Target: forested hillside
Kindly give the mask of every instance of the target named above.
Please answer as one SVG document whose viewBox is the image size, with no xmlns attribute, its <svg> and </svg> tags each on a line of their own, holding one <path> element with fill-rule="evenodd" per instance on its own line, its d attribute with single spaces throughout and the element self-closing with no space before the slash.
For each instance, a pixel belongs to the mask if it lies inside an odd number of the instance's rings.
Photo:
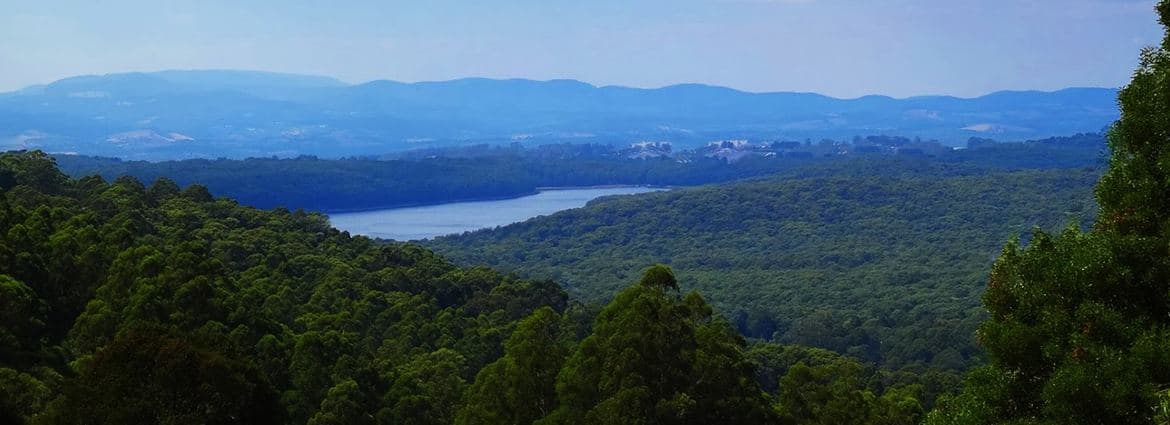
<svg viewBox="0 0 1170 425">
<path fill-rule="evenodd" d="M 683 165 L 671 159 L 630 160 L 608 157 L 577 157 L 549 159 L 518 155 L 496 157 L 470 158 L 439 158 L 423 160 L 320 159 L 309 157 L 290 159 L 204 160 L 173 161 L 156 163 L 70 156 L 58 157 L 63 169 L 75 176 L 99 174 L 112 179 L 126 174 L 148 181 L 161 177 L 171 178 L 182 184 L 202 183 L 215 193 L 232 197 L 247 205 L 263 208 L 285 207 L 325 211 L 354 210 L 432 204 L 456 201 L 514 197 L 536 193 L 538 187 L 612 185 L 693 185 L 756 176 L 801 166 L 807 160 L 776 161 L 752 160 L 733 165 L 710 157 Z"/>
<path fill-rule="evenodd" d="M 552 281 L 524 281 L 481 268 L 458 268 L 417 245 L 381 244 L 331 229 L 322 215 L 242 207 L 232 200 L 212 197 L 202 185 L 183 188 L 163 178 L 147 186 L 128 176 L 108 184 L 98 176 L 69 180 L 43 152 L 0 153 L 0 424 L 487 424 L 732 423 L 911 423 L 919 419 L 936 395 L 951 388 L 935 377 L 886 372 L 824 350 L 766 344 L 751 346 L 697 292 L 682 293 L 670 268 L 651 266 L 603 307 L 568 302 L 565 293 Z"/>
<path fill-rule="evenodd" d="M 378 52 L 433 62 L 412 72 L 495 68 L 520 52 L 589 53 L 578 60 L 510 64 L 515 72 L 603 72 L 621 80 L 644 71 L 590 46 L 640 38 L 617 53 L 703 36 L 699 42 L 652 57 L 677 72 L 636 78 L 652 82 L 718 62 L 720 76 L 753 81 L 751 61 L 696 61 L 752 51 L 734 42 L 769 34 L 808 54 L 806 70 L 847 57 L 864 62 L 880 56 L 863 83 L 905 89 L 944 83 L 912 74 L 951 67 L 977 73 L 951 81 L 956 90 L 1006 84 L 1053 85 L 1109 73 L 1102 61 L 1077 69 L 1060 59 L 1087 47 L 1117 53 L 1150 39 L 1133 12 L 1154 4 L 1163 32 L 1158 46 L 1144 49 L 1126 88 L 997 93 L 970 99 L 939 96 L 834 98 L 808 93 L 752 93 L 695 84 L 643 89 L 554 81 L 465 79 L 442 82 L 349 84 L 329 78 L 237 71 L 175 71 L 78 77 L 0 95 L 0 425 L 1170 425 L 1170 0 L 1113 2 L 1093 0 L 1070 5 L 1040 21 L 1094 31 L 1052 38 L 1035 32 L 1038 5 L 953 8 L 918 0 L 895 10 L 755 4 L 687 5 L 664 15 L 659 8 L 549 8 L 524 2 L 482 9 L 450 4 L 384 8 L 257 9 L 189 4 L 176 10 L 16 10 L 15 27 L 74 28 L 51 40 L 28 36 L 0 49 L 0 64 L 48 51 L 64 60 L 12 74 L 16 80 L 65 67 L 126 64 L 118 55 L 71 60 L 70 48 L 119 45 L 129 53 L 174 52 L 134 63 L 206 63 L 205 51 L 175 45 L 249 48 L 261 54 L 244 56 L 271 67 L 288 51 L 360 74 Z M 519 196 L 547 186 L 671 185 L 647 194 L 595 198 L 586 205 L 509 225 L 414 242 L 370 239 L 333 228 L 325 212 Z M 930 48 L 889 56 L 876 47 L 892 40 L 910 47 L 959 46 L 969 60 L 940 63 Z M 79 23 L 78 16 L 119 24 L 117 16 L 166 25 L 133 28 L 159 40 Z M 967 136 L 990 133 L 1014 140 L 1098 129 L 1121 114 L 1105 133 L 1005 143 Z M 456 213 L 417 212 L 455 222 L 499 207 L 474 204 Z M 249 158 L 148 162 L 82 155 L 77 152 L 131 158 Z M 985 37 L 939 31 L 955 27 L 981 28 Z M 223 48 L 219 59 L 230 64 L 242 49 Z M 533 38 L 569 26 L 568 38 Z M 387 16 L 411 24 L 386 33 Z M 1022 39 L 1045 49 L 1004 49 Z M 710 28 L 746 30 L 707 37 Z M 265 25 L 244 25 L 255 14 Z"/>
<path fill-rule="evenodd" d="M 338 211 L 382 208 L 511 197 L 532 194 L 540 187 L 610 185 L 690 186 L 781 173 L 799 176 L 824 164 L 860 157 L 874 161 L 906 159 L 906 154 L 894 154 L 897 145 L 913 142 L 905 138 L 872 136 L 852 142 L 824 141 L 820 144 L 801 147 L 808 156 L 794 156 L 789 152 L 762 146 L 763 151 L 738 152 L 746 155 L 732 162 L 698 149 L 645 159 L 630 159 L 622 151 L 607 145 L 547 145 L 534 148 L 496 148 L 484 146 L 421 151 L 386 160 L 370 158 L 328 159 L 301 157 L 288 159 L 264 158 L 148 162 L 70 155 L 55 156 L 63 172 L 78 178 L 96 174 L 112 180 L 125 175 L 149 182 L 164 176 L 182 185 L 201 184 L 218 196 L 226 196 L 253 207 Z M 934 157 L 919 153 L 918 160 L 995 169 L 1039 169 L 1096 166 L 1101 163 L 1105 144 L 1100 134 L 1082 134 L 1009 144 L 974 138 L 971 150 L 941 150 Z M 860 146 L 885 149 L 887 154 L 863 153 Z M 836 171 L 844 168 L 829 164 L 827 170 Z"/>
<path fill-rule="evenodd" d="M 334 415 L 355 415 L 380 423 L 451 423 L 465 387 L 481 367 L 497 359 L 516 322 L 538 308 L 566 309 L 565 294 L 552 282 L 518 281 L 485 269 L 459 269 L 418 246 L 383 246 L 333 230 L 322 215 L 248 209 L 226 199 L 214 199 L 200 186 L 179 187 L 165 179 L 146 186 L 128 177 L 108 184 L 99 178 L 67 180 L 42 153 L 0 155 L 0 408 L 4 423 L 31 419 L 38 423 L 356 423 Z"/>
<path fill-rule="evenodd" d="M 436 239 L 427 245 L 462 264 L 485 264 L 526 276 L 555 279 L 575 297 L 604 301 L 648 263 L 663 262 L 676 269 L 681 286 L 699 290 L 747 336 L 826 348 L 894 368 L 916 365 L 961 370 L 981 355 L 972 335 L 983 316 L 979 303 L 993 257 L 1010 237 L 1028 233 L 1034 225 L 1048 229 L 1085 224 L 1096 215 L 1091 189 L 1100 172 L 1094 169 L 1005 172 L 919 161 L 861 161 L 835 163 L 802 169 L 800 174 L 729 184 L 594 201 L 586 207 L 495 229 Z"/>
</svg>

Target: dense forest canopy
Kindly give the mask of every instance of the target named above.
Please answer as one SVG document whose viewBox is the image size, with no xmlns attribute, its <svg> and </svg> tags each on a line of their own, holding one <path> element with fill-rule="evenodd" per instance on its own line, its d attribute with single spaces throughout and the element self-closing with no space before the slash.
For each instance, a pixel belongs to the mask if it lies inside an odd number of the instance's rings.
<svg viewBox="0 0 1170 425">
<path fill-rule="evenodd" d="M 68 178 L 43 151 L 0 152 L 0 423 L 25 424 L 784 424 L 1133 424 L 1170 422 L 1170 115 L 1170 31 L 1159 48 L 1146 49 L 1132 82 L 1120 92 L 1121 118 L 1109 132 L 1109 165 L 1104 171 L 1047 144 L 990 147 L 991 152 L 1048 152 L 1047 170 L 1015 170 L 1032 159 L 991 166 L 977 148 L 947 158 L 819 162 L 750 181 L 592 202 L 589 206 L 516 225 L 436 240 L 431 245 L 466 263 L 496 263 L 521 275 L 457 266 L 419 245 L 370 240 L 333 229 L 324 215 L 286 209 L 261 210 L 213 196 L 207 187 L 160 178 L 147 185 L 132 176 Z M 1162 24 L 1170 28 L 1170 0 L 1157 4 Z M 953 373 L 977 361 L 960 387 Z M 564 282 L 524 279 L 523 275 L 547 275 Z"/>
<path fill-rule="evenodd" d="M 491 230 L 485 230 L 428 241 L 427 245 L 462 264 L 483 264 L 528 276 L 551 278 L 561 283 L 577 299 L 606 300 L 646 263 L 663 262 L 674 268 L 683 287 L 698 289 L 747 336 L 827 348 L 895 368 L 916 365 L 961 370 L 981 354 L 972 336 L 982 316 L 979 303 L 992 259 L 1007 238 L 1039 226 L 1050 229 L 1089 221 L 1096 215 L 1091 190 L 1100 173 L 1092 169 L 1002 172 L 918 162 L 842 162 L 828 167 L 808 168 L 804 177 L 783 176 L 729 184 L 594 201 L 586 207 Z"/>
<path fill-rule="evenodd" d="M 897 137 L 873 136 L 846 142 L 824 141 L 819 143 L 777 142 L 727 154 L 743 156 L 731 161 L 715 148 L 654 153 L 662 156 L 638 159 L 639 153 L 603 145 L 547 145 L 534 148 L 477 146 L 419 151 L 386 158 L 356 158 L 331 160 L 303 157 L 288 159 L 266 158 L 147 162 L 69 155 L 55 156 L 64 172 L 78 178 L 96 174 L 112 180 L 127 174 L 145 182 L 165 177 L 182 185 L 201 184 L 218 196 L 226 196 L 253 207 L 337 211 L 395 207 L 520 196 L 533 193 L 540 187 L 627 185 L 691 186 L 780 173 L 799 175 L 809 168 L 846 159 L 896 160 L 914 156 L 921 160 L 999 169 L 1038 169 L 1095 166 L 1101 162 L 1105 147 L 1103 138 L 1095 133 L 1017 143 L 1003 143 L 973 138 L 970 150 L 936 150 L 932 157 L 914 149 L 898 150 L 914 144 L 915 140 Z M 860 147 L 881 148 L 884 154 L 859 152 Z"/>
<path fill-rule="evenodd" d="M 49 157 L 37 152 L 9 153 L 0 162 L 4 245 L 0 252 L 6 347 L 0 355 L 0 415 L 14 422 L 55 423 L 176 421 L 183 422 L 368 423 L 610 422 L 615 417 L 641 417 L 653 422 L 698 421 L 727 404 L 746 423 L 908 423 L 920 418 L 938 396 L 957 388 L 956 372 L 982 357 L 969 336 L 980 317 L 975 301 L 996 241 L 1036 224 L 1057 225 L 1093 216 L 1087 190 L 1098 175 L 1099 139 L 1092 135 L 1015 144 L 972 143 L 972 148 L 941 157 L 876 155 L 852 159 L 626 160 L 589 147 L 584 155 L 548 155 L 551 151 L 382 160 L 257 159 L 241 161 L 126 162 L 67 156 L 58 158 L 78 171 L 95 165 L 114 178 L 64 176 Z M 392 186 L 430 179 L 429 192 L 389 190 L 398 202 L 428 202 L 427 195 L 458 196 L 452 189 L 510 170 L 506 189 L 657 178 L 692 184 L 770 173 L 773 177 L 596 204 L 501 231 L 513 241 L 484 247 L 507 270 L 555 278 L 587 305 L 574 302 L 552 280 L 526 281 L 481 268 L 461 269 L 414 245 L 386 244 L 332 230 L 322 215 L 245 207 L 190 182 L 205 178 L 225 190 L 256 194 L 253 203 L 280 203 L 309 186 L 339 196 L 328 201 L 347 206 L 358 189 L 341 186 L 348 172 Z M 459 253 L 493 233 L 483 232 L 435 243 L 467 263 L 482 262 Z M 652 304 L 663 313 L 654 320 L 668 320 L 657 337 L 627 323 L 649 323 L 635 312 Z M 554 222 L 557 230 L 532 235 L 555 245 L 530 246 L 517 258 L 515 238 Z M 616 361 L 629 362 L 623 379 L 588 374 Z M 676 353 L 646 352 L 628 360 L 626 352 L 658 337 L 653 347 L 678 347 Z M 652 267 L 643 282 L 623 290 L 647 264 L 668 260 L 676 271 Z M 718 381 L 713 387 L 677 384 L 693 379 Z M 677 291 L 699 289 L 715 302 Z M 673 362 L 673 378 L 655 368 Z M 160 406 L 160 399 L 187 402 Z M 132 174 L 154 181 L 143 186 Z M 739 332 L 757 340 L 748 346 Z"/>
<path fill-rule="evenodd" d="M 1074 226 L 1058 233 L 1037 232 L 1026 247 L 1014 242 L 1006 246 L 992 269 L 984 300 L 990 318 L 979 328 L 978 337 L 991 363 L 970 373 L 961 395 L 947 400 L 926 422 L 946 424 L 1014 423 L 1027 424 L 1069 423 L 1078 424 L 1170 423 L 1170 256 L 1166 256 L 1170 240 L 1170 114 L 1170 31 L 1159 47 L 1146 49 L 1131 83 L 1119 94 L 1122 116 L 1108 136 L 1112 154 L 1108 170 L 1095 189 L 1101 212 L 1088 233 Z M 1170 1 L 1163 1 L 1157 7 L 1162 25 L 1170 28 Z"/>
<path fill-rule="evenodd" d="M 324 216 L 284 210 L 262 211 L 212 197 L 199 185 L 182 189 L 165 178 L 146 187 L 130 177 L 108 183 L 97 177 L 69 180 L 41 153 L 0 155 L 0 315 L 0 411 L 10 420 L 26 418 L 40 423 L 351 423 L 346 415 L 358 414 L 381 423 L 451 423 L 465 387 L 483 366 L 498 359 L 515 323 L 538 308 L 567 309 L 565 294 L 553 283 L 520 281 L 485 269 L 460 269 L 418 246 L 377 244 L 330 229 Z"/>
<path fill-rule="evenodd" d="M 458 268 L 415 244 L 380 244 L 330 228 L 323 216 L 279 209 L 265 212 L 213 196 L 201 185 L 182 187 L 164 178 L 147 186 L 128 176 L 109 183 L 97 176 L 70 180 L 42 152 L 0 153 L 0 334 L 0 419 L 9 424 L 167 424 L 490 424 L 505 423 L 586 424 L 627 423 L 833 423 L 845 418 L 883 423 L 914 423 L 945 388 L 936 377 L 883 371 L 828 351 L 792 346 L 747 343 L 697 292 L 682 293 L 670 268 L 654 265 L 604 307 L 570 302 L 555 282 L 521 280 L 482 268 Z"/>
</svg>

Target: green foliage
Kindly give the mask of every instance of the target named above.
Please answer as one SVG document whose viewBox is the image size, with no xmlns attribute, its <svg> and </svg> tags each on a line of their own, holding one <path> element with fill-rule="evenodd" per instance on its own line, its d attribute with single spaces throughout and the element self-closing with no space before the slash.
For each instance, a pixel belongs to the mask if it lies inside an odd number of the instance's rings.
<svg viewBox="0 0 1170 425">
<path fill-rule="evenodd" d="M 50 156 L 41 151 L 34 151 L 21 155 L 4 155 L 0 162 L 0 170 L 3 170 L 0 182 L 5 190 L 19 184 L 27 186 L 45 194 L 54 194 L 60 192 L 66 185 L 69 178 L 58 169 Z"/>
<path fill-rule="evenodd" d="M 290 159 L 262 158 L 147 162 L 69 155 L 58 156 L 62 169 L 75 178 L 97 174 L 111 180 L 127 174 L 147 183 L 165 177 L 184 185 L 202 184 L 218 195 L 231 197 L 246 205 L 264 208 L 282 207 L 332 211 L 398 207 L 476 199 L 493 199 L 531 194 L 541 187 L 609 185 L 652 185 L 685 186 L 720 182 L 779 173 L 796 176 L 825 163 L 836 169 L 842 146 L 830 140 L 827 144 L 802 146 L 807 158 L 783 154 L 767 157 L 750 155 L 731 162 L 696 151 L 683 152 L 674 157 L 631 159 L 611 146 L 571 144 L 543 145 L 532 148 L 494 149 L 483 146 L 407 153 L 403 159 L 383 160 L 356 158 L 325 160 L 309 156 Z M 976 149 L 940 152 L 938 156 L 916 158 L 919 162 L 944 163 L 956 168 L 1032 169 L 1096 167 L 1104 143 L 1101 134 L 1082 134 L 1018 143 L 987 143 Z M 871 136 L 859 141 L 906 148 L 915 141 L 899 137 Z M 0 192 L 6 187 L 0 172 Z M 875 156 L 875 161 L 897 160 Z M 857 152 L 844 158 L 868 155 Z"/>
<path fill-rule="evenodd" d="M 185 185 L 202 184 L 218 195 L 231 197 L 247 205 L 265 208 L 281 207 L 321 210 L 349 210 L 396 207 L 477 199 L 495 199 L 533 194 L 541 187 L 611 185 L 693 185 L 762 175 L 800 166 L 813 160 L 793 159 L 778 161 L 748 160 L 730 164 L 721 159 L 701 157 L 685 163 L 668 158 L 641 160 L 626 159 L 613 152 L 598 155 L 583 145 L 580 152 L 568 146 L 565 155 L 549 156 L 542 152 L 521 153 L 477 158 L 442 157 L 417 160 L 384 160 L 362 159 L 321 160 L 314 157 L 287 159 L 252 158 L 244 160 L 189 160 L 152 163 L 74 156 L 61 156 L 62 168 L 75 176 L 99 174 L 111 180 L 127 174 L 147 182 L 166 177 Z"/>
<path fill-rule="evenodd" d="M 921 416 L 928 401 L 933 400 L 941 390 L 932 388 L 938 386 L 948 391 L 956 387 L 953 382 L 938 382 L 937 372 L 920 374 L 904 372 L 892 373 L 824 349 L 769 343 L 756 343 L 751 346 L 746 355 L 756 367 L 757 379 L 765 391 L 775 395 L 776 405 L 785 423 L 850 423 L 895 424 L 915 423 Z"/>
<path fill-rule="evenodd" d="M 544 219 L 546 223 L 502 230 L 510 238 L 533 234 L 562 248 L 509 246 L 483 250 L 515 264 L 541 266 L 576 256 L 596 274 L 548 273 L 568 282 L 572 290 L 602 300 L 622 282 L 638 282 L 621 290 L 602 310 L 574 303 L 551 281 L 524 281 L 483 268 L 460 269 L 419 246 L 378 243 L 331 229 L 322 215 L 282 209 L 261 211 L 212 197 L 206 187 L 158 179 L 148 187 L 133 178 L 68 180 L 43 153 L 0 154 L 0 229 L 0 420 L 18 423 L 355 423 L 359 424 L 622 423 L 909 423 L 950 383 L 936 368 L 960 368 L 975 355 L 962 333 L 978 316 L 966 281 L 977 279 L 988 227 L 1014 234 L 1018 228 L 1092 213 L 1077 197 L 1093 171 L 990 173 L 961 167 L 944 169 L 923 162 L 861 162 L 813 167 L 786 176 L 731 185 L 609 201 Z M 1077 414 L 1080 403 L 1105 410 L 1137 400 L 1153 402 L 1164 387 L 1145 384 L 1134 365 L 1162 366 L 1166 333 L 1144 333 L 1124 320 L 1130 312 L 1101 301 L 1078 306 L 1069 318 L 1093 321 L 1094 332 L 1108 337 L 1092 349 L 1133 337 L 1133 355 L 1062 371 L 1036 397 L 1063 402 L 1040 409 L 1045 415 Z M 1029 387 L 1002 377 L 993 366 L 967 387 L 986 383 L 994 391 L 946 398 L 933 420 L 952 417 L 1005 418 Z M 1067 346 L 1033 343 L 1050 330 L 986 327 L 993 362 L 1012 361 L 1043 371 L 1033 354 L 1011 355 L 995 342 L 1019 338 L 1024 350 L 1059 353 Z M 1065 249 L 1041 233 L 1017 258 L 1083 259 L 1114 245 L 1078 242 Z M 1049 281 L 1072 268 L 1037 275 L 1022 272 L 1032 263 L 1001 260 L 992 281 Z M 861 357 L 861 361 L 822 350 L 772 344 L 747 345 L 731 324 L 759 336 L 820 346 Z M 1037 293 L 989 292 L 988 299 L 1008 305 L 1045 299 Z M 733 321 L 724 320 L 696 291 L 681 296 L 679 287 L 713 292 Z M 1131 241 L 1129 259 L 1151 254 L 1153 248 Z M 982 212 L 966 204 L 993 200 L 1002 209 Z M 628 273 L 660 260 L 681 268 L 653 265 L 638 279 Z M 906 367 L 896 373 L 869 366 L 874 361 Z M 1040 203 L 1065 205 L 1054 213 L 1030 208 Z M 1112 383 L 1098 390 L 1086 384 L 1094 379 Z M 1061 285 L 1048 293 L 1080 294 Z M 892 235 L 919 237 L 917 245 Z"/>
<path fill-rule="evenodd" d="M 337 384 L 329 390 L 319 409 L 308 422 L 309 425 L 361 425 L 374 423 L 372 416 L 364 412 L 365 396 L 361 392 L 357 383 L 352 378 Z"/>
<path fill-rule="evenodd" d="M 218 354 L 200 350 L 184 340 L 176 339 L 154 331 L 128 330 L 85 362 L 79 378 L 66 384 L 62 397 L 56 400 L 39 421 L 47 424 L 136 423 L 183 424 L 281 424 L 284 414 L 276 394 L 261 375 L 245 364 L 225 358 Z"/>
<path fill-rule="evenodd" d="M 12 364 L 26 364 L 34 360 L 44 347 L 41 338 L 45 325 L 46 307 L 33 290 L 24 284 L 0 273 L 0 362 Z"/>
<path fill-rule="evenodd" d="M 757 375 L 757 381 L 761 383 L 761 388 L 768 393 L 777 393 L 780 379 L 787 374 L 789 369 L 798 364 L 803 364 L 810 367 L 815 367 L 839 361 L 843 357 L 839 354 L 828 350 L 794 345 L 784 345 L 766 342 L 758 342 L 751 345 L 745 354 L 755 367 Z"/>
<path fill-rule="evenodd" d="M 551 308 L 541 308 L 519 323 L 505 344 L 505 355 L 479 372 L 474 383 L 469 389 L 466 401 L 456 420 L 457 425 L 494 424 L 529 424 L 550 414 L 558 404 L 555 391 L 556 378 L 570 351 L 573 341 L 573 335 L 569 334 L 569 324 Z"/>
<path fill-rule="evenodd" d="M 38 152 L 0 154 L 0 171 L 14 179 L 0 194 L 0 416 L 7 422 L 64 423 L 452 423 L 468 380 L 503 355 L 504 344 L 518 321 L 544 306 L 563 312 L 567 296 L 553 283 L 523 281 L 482 268 L 460 269 L 416 245 L 382 245 L 332 229 L 323 215 L 284 210 L 262 211 L 212 197 L 204 186 L 180 187 L 163 178 L 148 187 L 129 177 L 107 183 L 100 178 L 68 179 L 55 168 L 51 158 Z"/>
<path fill-rule="evenodd" d="M 671 289 L 677 291 L 679 290 L 677 281 L 672 270 L 663 265 L 659 264 L 649 268 L 643 272 L 643 277 L 638 284 L 651 288 L 655 288 L 662 290 Z"/>
<path fill-rule="evenodd" d="M 590 300 L 605 300 L 647 264 L 663 263 L 673 267 L 679 287 L 700 290 L 747 337 L 826 348 L 889 368 L 962 370 L 982 356 L 972 336 L 985 314 L 979 306 L 990 263 L 1006 237 L 1028 231 L 1032 226 L 1059 227 L 1070 222 L 1087 223 L 1096 212 L 1090 190 L 1099 173 L 1083 169 L 1007 172 L 935 165 L 928 162 L 883 160 L 877 161 L 838 161 L 779 176 L 736 183 L 598 200 L 581 209 L 571 210 L 496 229 L 443 238 L 425 243 L 461 263 L 482 264 L 532 277 L 550 277 L 562 283 L 573 296 Z"/>
<path fill-rule="evenodd" d="M 449 424 L 454 421 L 460 399 L 465 389 L 465 382 L 462 377 L 466 362 L 461 355 L 451 349 L 442 349 L 419 356 L 395 370 L 395 378 L 386 396 L 398 400 L 378 414 L 381 423 L 429 425 Z"/>
<path fill-rule="evenodd" d="M 624 290 L 598 315 L 591 335 L 582 341 L 561 370 L 556 386 L 560 407 L 540 424 L 671 423 L 767 423 L 774 418 L 764 395 L 754 380 L 752 366 L 743 355 L 744 342 L 726 323 L 713 317 L 710 307 L 696 293 L 680 298 L 666 286 L 638 284 Z M 657 279 L 671 272 L 660 265 L 647 270 L 642 282 L 661 282 Z"/>
<path fill-rule="evenodd" d="M 1170 390 L 1162 390 L 1156 396 L 1158 401 L 1158 405 L 1155 408 L 1153 419 L 1155 424 L 1161 424 L 1170 423 Z"/>
<path fill-rule="evenodd" d="M 25 423 L 27 419 L 43 411 L 48 403 L 53 399 L 53 387 L 59 384 L 61 376 L 48 368 L 36 368 L 26 372 L 0 367 L 0 423 L 17 424 Z"/>
<path fill-rule="evenodd" d="M 860 365 L 853 362 L 843 362 L 811 368 L 801 362 L 793 366 L 781 380 L 778 401 L 781 407 L 781 412 L 786 422 L 820 424 L 863 423 L 868 419 L 867 399 L 873 398 L 872 394 L 861 390 L 860 373 Z"/>
<path fill-rule="evenodd" d="M 832 362 L 811 367 L 801 362 L 791 367 L 781 380 L 777 400 L 783 422 L 794 424 L 902 424 L 915 423 L 924 411 L 919 400 L 920 386 L 906 386 L 886 389 L 883 394 L 867 386 L 864 380 L 864 367 L 856 361 L 842 358 Z"/>
<path fill-rule="evenodd" d="M 1170 152 L 1165 137 L 1170 127 L 1170 32 L 1160 48 L 1146 50 L 1131 84 L 1120 92 L 1122 115 L 1108 137 L 1112 153 L 1109 169 L 1096 188 L 1102 212 L 1089 234 L 1073 228 L 1054 236 L 1038 231 L 1025 249 L 1013 242 L 1006 247 L 994 265 L 983 301 L 991 316 L 979 329 L 979 339 L 988 351 L 991 365 L 970 374 L 962 394 L 945 401 L 939 411 L 932 413 L 927 423 L 981 424 L 986 423 L 1068 423 L 1087 424 L 1164 423 L 1165 390 L 1170 384 L 1170 262 L 1165 251 L 1170 242 L 1170 164 Z M 1170 26 L 1170 1 L 1162 1 L 1157 8 L 1163 24 Z"/>
</svg>

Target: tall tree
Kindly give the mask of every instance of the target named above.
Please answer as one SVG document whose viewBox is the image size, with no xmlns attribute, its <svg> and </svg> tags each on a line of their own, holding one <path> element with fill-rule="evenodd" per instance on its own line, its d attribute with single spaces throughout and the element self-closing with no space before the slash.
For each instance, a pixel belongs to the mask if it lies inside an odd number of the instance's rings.
<svg viewBox="0 0 1170 425">
<path fill-rule="evenodd" d="M 40 350 L 42 331 L 45 325 L 44 304 L 28 286 L 4 274 L 0 274 L 0 363 L 26 363 Z"/>
<path fill-rule="evenodd" d="M 58 398 L 38 421 L 47 424 L 138 423 L 181 424 L 282 424 L 284 413 L 277 395 L 259 373 L 247 365 L 198 348 L 183 340 L 174 338 L 155 330 L 129 330 L 85 362 L 78 380 L 68 384 L 62 397 Z"/>
<path fill-rule="evenodd" d="M 766 398 L 753 378 L 754 370 L 743 354 L 744 341 L 725 322 L 714 317 L 708 304 L 695 293 L 680 298 L 674 276 L 669 268 L 660 265 L 648 268 L 640 282 L 618 294 L 596 319 L 592 334 L 581 343 L 561 371 L 557 384 L 560 407 L 540 424 L 594 424 L 625 423 L 629 424 L 766 423 L 775 420 Z"/>
<path fill-rule="evenodd" d="M 569 353 L 572 343 L 571 337 L 562 317 L 549 307 L 543 307 L 519 323 L 516 329 L 505 344 L 505 356 L 479 372 L 456 421 L 457 425 L 529 424 L 549 414 L 556 406 L 555 382 L 558 374 Z"/>
<path fill-rule="evenodd" d="M 1109 139 L 1112 154 L 1108 171 L 1095 190 L 1102 212 L 1090 232 L 1084 233 L 1074 226 L 1056 237 L 1038 231 L 1025 249 L 1011 242 L 994 265 L 984 301 L 990 315 L 977 334 L 990 355 L 991 365 L 970 374 L 963 394 L 942 404 L 943 408 L 931 415 L 928 423 L 1072 423 L 1095 424 L 1150 423 L 1164 400 L 1170 381 L 1170 242 L 1170 32 L 1159 47 L 1143 50 L 1140 66 L 1129 85 L 1119 95 L 1122 117 L 1112 128 Z M 1156 7 L 1162 24 L 1170 27 L 1170 1 L 1164 0 Z"/>
</svg>

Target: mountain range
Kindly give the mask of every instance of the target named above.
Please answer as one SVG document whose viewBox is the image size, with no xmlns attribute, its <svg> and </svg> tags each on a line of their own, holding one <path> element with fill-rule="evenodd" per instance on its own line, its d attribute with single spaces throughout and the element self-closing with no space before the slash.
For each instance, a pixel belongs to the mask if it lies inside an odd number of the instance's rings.
<svg viewBox="0 0 1170 425">
<path fill-rule="evenodd" d="M 975 98 L 924 96 L 898 99 L 884 96 L 839 99 L 818 94 L 786 92 L 753 93 L 715 86 L 687 84 L 651 89 L 593 85 L 573 80 L 532 81 L 473 78 L 436 82 L 406 83 L 382 80 L 353 85 L 328 77 L 245 71 L 217 70 L 111 74 L 69 78 L 0 95 L 0 150 L 29 149 L 140 159 L 157 159 L 315 155 L 329 157 L 379 154 L 418 148 L 485 143 L 504 144 L 595 143 L 622 145 L 640 141 L 669 141 L 684 148 L 722 139 L 802 140 L 886 134 L 933 139 L 958 147 L 971 137 L 1019 140 L 1102 130 L 1119 117 L 1115 88 L 1071 88 L 1053 92 L 1006 91 Z"/>
</svg>

